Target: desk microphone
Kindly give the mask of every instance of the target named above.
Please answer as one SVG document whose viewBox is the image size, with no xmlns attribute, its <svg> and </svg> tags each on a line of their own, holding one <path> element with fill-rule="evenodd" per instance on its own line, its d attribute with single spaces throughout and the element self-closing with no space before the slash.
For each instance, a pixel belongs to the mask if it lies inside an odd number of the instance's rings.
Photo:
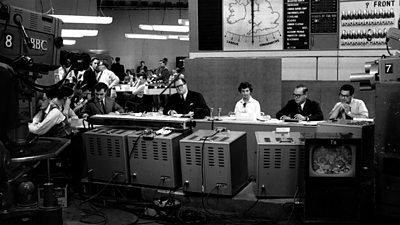
<svg viewBox="0 0 400 225">
<path fill-rule="evenodd" d="M 208 119 L 208 121 L 214 121 L 213 114 L 213 108 L 210 108 L 210 115 Z"/>
</svg>

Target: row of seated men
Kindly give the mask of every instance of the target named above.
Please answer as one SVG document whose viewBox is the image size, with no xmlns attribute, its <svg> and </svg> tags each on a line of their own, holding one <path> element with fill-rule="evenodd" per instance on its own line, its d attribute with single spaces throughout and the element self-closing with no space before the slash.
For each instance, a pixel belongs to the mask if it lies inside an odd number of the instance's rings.
<svg viewBox="0 0 400 225">
<path fill-rule="evenodd" d="M 77 170 L 73 176 L 73 180 L 78 181 L 82 175 L 85 155 L 82 146 L 81 136 L 72 132 L 71 124 L 71 120 L 79 118 L 73 109 L 79 107 L 79 104 L 72 106 L 71 102 L 74 92 L 72 88 L 67 85 L 64 85 L 59 88 L 50 92 L 46 93 L 47 98 L 42 99 L 41 108 L 29 125 L 29 131 L 36 135 L 70 138 L 72 141 L 72 147 L 66 150 L 65 156 L 71 164 L 71 167 Z M 163 110 L 164 115 L 184 114 L 194 118 L 204 118 L 211 112 L 202 94 L 188 89 L 188 82 L 183 78 L 178 78 L 174 83 L 177 93 L 170 95 Z M 302 85 L 298 85 L 293 92 L 293 99 L 288 102 L 275 116 L 279 119 L 283 119 L 290 118 L 307 121 L 318 120 L 323 120 L 323 115 L 319 103 L 307 98 L 308 88 Z M 79 109 L 80 115 L 84 118 L 98 114 L 121 113 L 125 111 L 113 98 L 107 96 L 108 90 L 107 84 L 100 82 L 95 85 L 94 90 L 95 96 L 90 98 L 86 97 L 85 102 Z M 363 101 L 353 97 L 354 89 L 351 85 L 344 85 L 340 88 L 339 95 L 340 101 L 334 105 L 329 115 L 329 119 L 349 119 L 357 117 L 368 117 L 368 111 Z M 251 96 L 253 89 L 251 83 L 245 82 L 239 84 L 238 91 L 242 94 L 242 98 L 235 104 L 235 114 L 244 113 L 250 116 L 261 116 L 260 103 Z M 90 90 L 85 90 L 83 93 L 90 96 Z"/>
<path fill-rule="evenodd" d="M 107 96 L 109 86 L 104 83 L 100 82 L 95 85 L 94 90 L 95 96 L 90 98 L 91 94 L 90 90 L 84 90 L 81 98 L 74 96 L 72 88 L 65 85 L 51 93 L 46 93 L 48 98 L 43 100 L 40 111 L 36 114 L 29 126 L 30 131 L 35 134 L 42 135 L 53 131 L 55 136 L 60 136 L 62 132 L 54 127 L 68 127 L 68 119 L 78 119 L 78 114 L 82 119 L 96 114 L 121 113 L 126 110 L 118 104 L 115 99 Z M 163 114 L 167 115 L 182 114 L 195 118 L 203 118 L 209 115 L 210 110 L 202 94 L 189 90 L 187 81 L 183 78 L 178 78 L 174 84 L 177 92 L 169 97 L 163 109 Z M 293 99 L 288 101 L 286 105 L 276 114 L 276 119 L 295 119 L 303 121 L 318 121 L 324 119 L 322 111 L 318 102 L 311 100 L 307 98 L 308 89 L 303 85 L 298 85 L 293 92 Z M 340 89 L 339 94 L 340 101 L 335 104 L 329 114 L 329 119 L 343 119 L 364 118 L 368 118 L 368 110 L 365 104 L 362 100 L 354 98 L 354 87 L 345 83 Z M 251 83 L 244 82 L 239 84 L 238 91 L 242 94 L 242 98 L 236 103 L 234 110 L 235 114 L 244 114 L 250 117 L 256 118 L 261 116 L 261 108 L 259 102 L 251 96 L 253 89 Z M 134 90 L 137 92 L 132 96 L 126 97 L 138 105 L 142 112 L 146 110 L 144 94 L 145 79 L 141 78 L 142 82 L 138 82 L 140 88 Z"/>
</svg>

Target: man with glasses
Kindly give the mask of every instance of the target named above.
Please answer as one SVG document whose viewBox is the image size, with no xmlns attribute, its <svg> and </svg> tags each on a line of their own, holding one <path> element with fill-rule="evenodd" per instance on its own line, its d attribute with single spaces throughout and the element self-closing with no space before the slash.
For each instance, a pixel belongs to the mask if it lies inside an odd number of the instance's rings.
<svg viewBox="0 0 400 225">
<path fill-rule="evenodd" d="M 311 100 L 307 98 L 308 88 L 303 85 L 299 85 L 294 89 L 293 96 L 294 99 L 288 101 L 288 103 L 276 114 L 276 118 L 282 120 L 289 119 L 293 119 L 301 121 L 318 121 L 323 120 L 323 114 L 320 107 L 319 103 Z"/>
<path fill-rule="evenodd" d="M 336 103 L 335 105 L 329 114 L 329 118 L 330 120 L 341 119 L 350 119 L 350 120 L 354 118 L 368 118 L 368 110 L 365 104 L 362 100 L 353 98 L 354 92 L 354 88 L 352 85 L 346 84 L 340 88 L 339 99 L 340 97 L 340 102 Z"/>
<path fill-rule="evenodd" d="M 200 93 L 188 90 L 186 80 L 183 78 L 179 78 L 174 82 L 177 92 L 169 97 L 166 105 L 163 111 L 164 114 L 167 115 L 183 114 L 198 119 L 204 118 L 206 116 L 210 114 L 210 110 L 205 101 L 203 96 Z"/>
</svg>

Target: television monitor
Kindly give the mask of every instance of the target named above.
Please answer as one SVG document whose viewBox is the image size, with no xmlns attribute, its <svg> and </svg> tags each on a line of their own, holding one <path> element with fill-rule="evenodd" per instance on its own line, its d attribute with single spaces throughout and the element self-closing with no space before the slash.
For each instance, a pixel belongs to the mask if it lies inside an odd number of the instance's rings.
<svg viewBox="0 0 400 225">
<path fill-rule="evenodd" d="M 310 177 L 354 177 L 356 169 L 355 165 L 356 157 L 356 146 L 351 144 L 341 144 L 335 145 L 327 144 L 314 144 L 316 145 L 311 145 L 309 149 L 310 153 L 309 174 Z"/>
<path fill-rule="evenodd" d="M 306 151 L 306 172 L 306 176 L 310 178 L 321 178 L 338 177 L 351 178 L 356 177 L 359 169 L 360 161 L 360 153 L 361 148 L 360 147 L 361 139 L 336 136 L 333 135 L 329 137 L 321 137 L 309 139 L 306 139 L 305 143 Z"/>
</svg>

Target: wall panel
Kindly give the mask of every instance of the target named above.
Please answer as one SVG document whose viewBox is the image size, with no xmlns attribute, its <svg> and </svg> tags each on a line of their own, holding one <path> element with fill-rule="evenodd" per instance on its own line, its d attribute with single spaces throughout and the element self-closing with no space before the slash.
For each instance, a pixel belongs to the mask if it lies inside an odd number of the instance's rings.
<svg viewBox="0 0 400 225">
<path fill-rule="evenodd" d="M 281 59 L 263 58 L 237 58 L 233 59 L 225 58 L 201 58 L 197 59 L 188 59 L 185 61 L 186 67 L 186 75 L 189 89 L 195 90 L 201 92 L 205 98 L 209 107 L 213 107 L 215 111 L 219 108 L 222 108 L 222 114 L 226 115 L 229 111 L 233 111 L 236 103 L 241 97 L 237 89 L 240 82 L 247 81 L 253 85 L 254 89 L 252 96 L 260 102 L 261 108 L 266 114 L 274 115 L 281 105 Z"/>
</svg>

